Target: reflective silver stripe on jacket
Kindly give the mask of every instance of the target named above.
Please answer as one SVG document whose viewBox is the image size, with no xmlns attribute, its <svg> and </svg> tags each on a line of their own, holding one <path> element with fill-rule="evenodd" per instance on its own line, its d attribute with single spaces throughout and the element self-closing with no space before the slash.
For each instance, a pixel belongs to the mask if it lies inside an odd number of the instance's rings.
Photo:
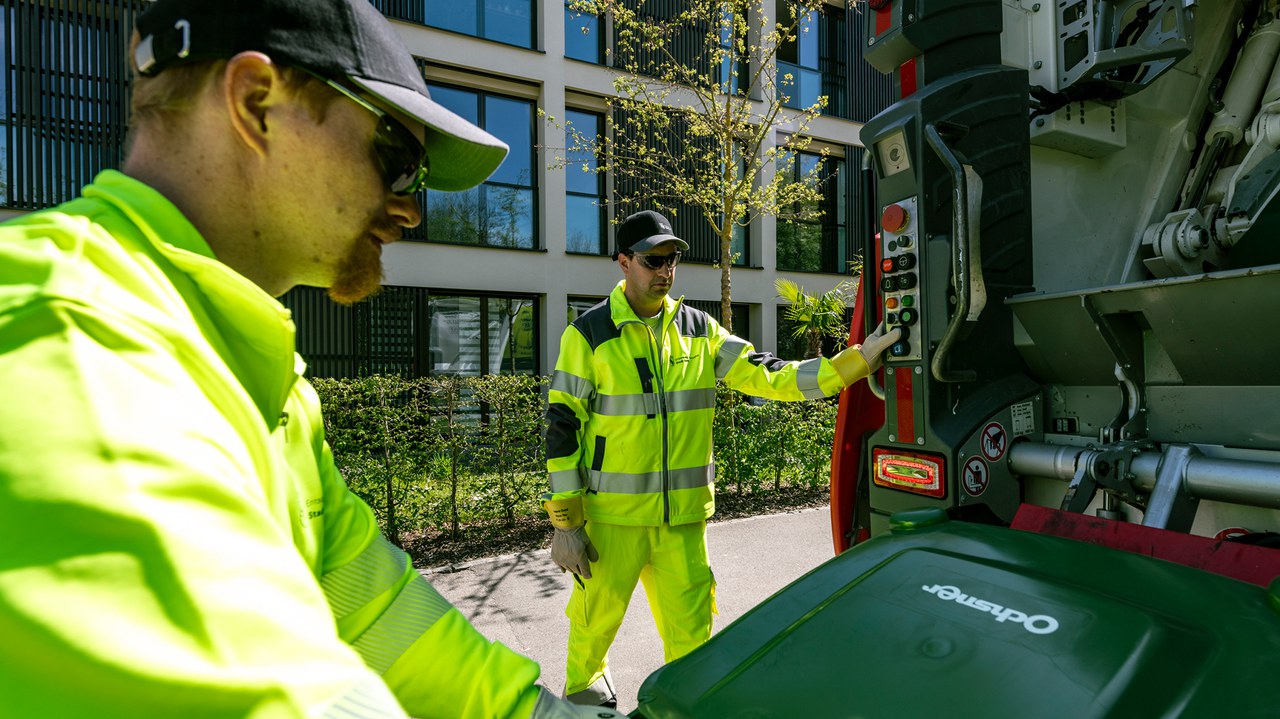
<svg viewBox="0 0 1280 719">
<path fill-rule="evenodd" d="M 598 395 L 590 408 L 594 414 L 605 416 L 634 416 L 656 414 L 656 396 L 651 393 L 620 395 Z M 668 412 L 710 409 L 715 408 L 715 388 L 710 388 L 671 391 L 665 394 Z"/>
<path fill-rule="evenodd" d="M 595 391 L 594 385 L 588 380 L 562 370 L 556 370 L 553 375 L 550 389 L 562 392 L 583 400 L 589 399 Z"/>
<path fill-rule="evenodd" d="M 377 677 L 371 677 L 350 689 L 346 693 L 327 708 L 321 716 L 325 719 L 406 719 L 406 714 L 386 685 Z"/>
<path fill-rule="evenodd" d="M 796 386 L 806 399 L 819 399 L 827 396 L 821 389 L 819 385 L 819 374 L 822 364 L 822 358 L 813 358 L 799 363 L 797 370 Z"/>
<path fill-rule="evenodd" d="M 409 560 L 405 553 L 380 536 L 353 561 L 326 574 L 321 578 L 320 583 L 335 618 L 340 619 L 365 606 L 373 599 L 398 583 L 405 574 Z"/>
<path fill-rule="evenodd" d="M 372 626 L 352 645 L 361 656 L 369 667 L 380 674 L 384 672 L 441 617 L 454 607 L 420 575 L 411 579 L 392 604 Z"/>
<path fill-rule="evenodd" d="M 732 368 L 744 349 L 750 344 L 736 337 L 730 336 L 722 345 L 715 359 L 715 370 L 717 379 L 723 380 Z"/>
<path fill-rule="evenodd" d="M 581 467 L 577 467 L 567 470 L 563 470 L 550 473 L 550 489 L 552 493 L 556 493 L 583 488 L 585 485 Z"/>
<path fill-rule="evenodd" d="M 634 494 L 660 493 L 663 489 L 662 472 L 633 473 L 609 472 L 590 470 L 592 488 L 601 493 Z M 714 478 L 714 465 L 706 465 L 700 467 L 673 469 L 668 472 L 670 490 L 691 489 L 712 485 Z"/>
</svg>

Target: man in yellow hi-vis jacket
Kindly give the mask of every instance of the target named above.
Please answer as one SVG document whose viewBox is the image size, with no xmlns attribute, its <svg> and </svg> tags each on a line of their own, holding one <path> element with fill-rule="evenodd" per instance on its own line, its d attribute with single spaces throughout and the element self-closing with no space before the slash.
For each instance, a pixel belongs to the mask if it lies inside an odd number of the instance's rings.
<svg viewBox="0 0 1280 719">
<path fill-rule="evenodd" d="M 689 248 L 660 213 L 645 211 L 628 216 L 617 229 L 618 263 L 624 277 L 607 299 L 579 316 L 563 335 L 550 393 L 547 417 L 547 452 L 551 489 L 544 502 L 555 527 L 551 557 L 576 577 L 567 612 L 570 622 L 565 698 L 579 704 L 613 706 L 617 700 L 606 658 L 638 579 L 644 584 L 668 662 L 684 655 L 710 638 L 715 586 L 707 555 L 705 522 L 714 512 L 712 427 L 717 379 L 747 394 L 778 400 L 802 400 L 831 396 L 868 375 L 900 333 L 876 331 L 863 345 L 847 349 L 833 357 L 791 363 L 755 350 L 749 342 L 731 334 L 705 313 L 668 297 L 681 252 Z"/>
<path fill-rule="evenodd" d="M 422 219 L 413 194 L 423 186 L 456 191 L 483 181 L 505 157 L 506 145 L 432 101 L 416 64 L 391 25 L 365 0 L 157 0 L 138 18 L 131 56 L 136 70 L 128 154 L 121 171 L 104 171 L 71 202 L 0 225 L 0 716 L 32 718 L 247 717 L 497 717 L 553 719 L 597 715 L 540 689 L 536 663 L 484 637 L 417 572 L 405 554 L 382 538 L 370 508 L 348 490 L 329 452 L 316 393 L 303 377 L 290 313 L 274 298 L 297 285 L 328 287 L 333 298 L 350 303 L 381 284 L 381 248 Z"/>
</svg>

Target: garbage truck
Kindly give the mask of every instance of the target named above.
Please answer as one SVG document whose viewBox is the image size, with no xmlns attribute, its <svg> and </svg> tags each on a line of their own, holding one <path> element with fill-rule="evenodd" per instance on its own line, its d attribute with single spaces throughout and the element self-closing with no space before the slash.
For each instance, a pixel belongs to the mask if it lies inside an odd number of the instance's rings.
<svg viewBox="0 0 1280 719">
<path fill-rule="evenodd" d="M 1280 0 L 866 0 L 865 60 L 896 79 L 900 99 L 862 127 L 864 194 L 878 226 L 865 229 L 864 271 L 850 339 L 855 342 L 881 322 L 902 331 L 878 376 L 842 395 L 832 463 L 831 510 L 835 557 L 720 631 L 706 646 L 653 674 L 641 689 L 637 717 L 1203 717 L 1280 715 L 1280 540 L 1280 154 Z"/>
</svg>

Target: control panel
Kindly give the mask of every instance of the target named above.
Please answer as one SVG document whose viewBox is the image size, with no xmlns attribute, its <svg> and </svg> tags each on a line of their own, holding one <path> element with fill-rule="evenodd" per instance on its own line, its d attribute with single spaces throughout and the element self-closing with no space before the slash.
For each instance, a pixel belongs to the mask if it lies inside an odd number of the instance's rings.
<svg viewBox="0 0 1280 719">
<path fill-rule="evenodd" d="M 920 275 L 917 197 L 909 197 L 882 207 L 881 215 L 880 296 L 887 328 L 898 328 L 902 331 L 899 340 L 890 347 L 885 356 L 885 362 L 904 361 L 920 361 L 922 357 Z"/>
</svg>

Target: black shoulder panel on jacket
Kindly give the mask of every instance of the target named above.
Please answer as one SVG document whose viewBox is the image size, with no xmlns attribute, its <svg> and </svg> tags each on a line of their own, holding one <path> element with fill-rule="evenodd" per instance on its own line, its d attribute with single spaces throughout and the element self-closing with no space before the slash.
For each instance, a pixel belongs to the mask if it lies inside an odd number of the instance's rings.
<svg viewBox="0 0 1280 719">
<path fill-rule="evenodd" d="M 675 318 L 675 323 L 680 335 L 684 337 L 704 338 L 708 336 L 708 315 L 701 310 L 682 304 Z"/>
<path fill-rule="evenodd" d="M 583 313 L 571 323 L 584 337 L 588 342 L 593 352 L 606 341 L 620 337 L 620 332 L 613 322 L 608 297 Z"/>
</svg>

